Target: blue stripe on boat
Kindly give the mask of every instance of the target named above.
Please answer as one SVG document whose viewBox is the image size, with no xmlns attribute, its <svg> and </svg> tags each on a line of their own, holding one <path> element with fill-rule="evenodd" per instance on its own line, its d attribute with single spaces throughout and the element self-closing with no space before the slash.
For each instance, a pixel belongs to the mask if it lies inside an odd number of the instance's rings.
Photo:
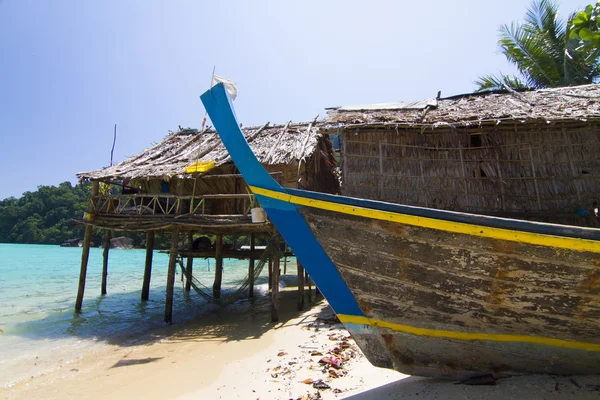
<svg viewBox="0 0 600 400">
<path fill-rule="evenodd" d="M 293 248 L 296 256 L 315 282 L 319 289 L 336 313 L 360 316 L 364 316 L 354 297 L 340 275 L 337 269 L 311 231 L 304 218 L 293 204 L 274 199 L 261 196 L 256 197 L 265 210 L 268 216 L 278 228 L 285 241 Z M 213 123 L 236 165 L 249 185 L 282 192 L 283 188 L 269 175 L 256 158 L 244 137 L 237 121 L 229 98 L 222 84 L 218 84 L 200 96 L 203 103 Z"/>
</svg>

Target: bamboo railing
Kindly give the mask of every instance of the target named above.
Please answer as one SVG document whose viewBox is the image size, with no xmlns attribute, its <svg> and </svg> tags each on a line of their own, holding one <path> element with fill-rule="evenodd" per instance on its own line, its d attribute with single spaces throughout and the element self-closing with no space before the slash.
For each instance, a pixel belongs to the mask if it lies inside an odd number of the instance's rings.
<svg viewBox="0 0 600 400">
<path fill-rule="evenodd" d="M 212 208 L 207 206 L 207 201 L 233 200 L 238 199 L 243 200 L 242 210 L 247 210 L 246 215 L 248 214 L 251 206 L 254 202 L 254 195 L 250 194 L 211 194 L 199 196 L 184 196 L 168 194 L 125 194 L 109 195 L 95 195 L 89 197 L 90 206 L 88 211 L 93 214 L 102 215 L 149 215 L 153 216 L 168 215 L 187 215 L 200 216 L 213 215 Z"/>
</svg>

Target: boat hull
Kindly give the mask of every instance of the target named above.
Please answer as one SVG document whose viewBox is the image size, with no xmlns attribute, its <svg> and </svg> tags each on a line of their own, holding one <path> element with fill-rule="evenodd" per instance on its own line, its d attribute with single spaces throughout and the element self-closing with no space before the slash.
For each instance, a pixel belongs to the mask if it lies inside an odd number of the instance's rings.
<svg viewBox="0 0 600 400">
<path fill-rule="evenodd" d="M 224 87 L 219 84 L 200 97 L 233 160 L 268 216 L 306 269 L 368 359 L 376 366 L 390 368 L 409 374 L 457 379 L 489 373 L 497 376 L 534 373 L 569 374 L 595 374 L 600 368 L 600 230 L 538 223 L 451 212 L 282 188 L 262 168 L 242 134 Z"/>
<path fill-rule="evenodd" d="M 598 254 L 453 233 L 303 206 L 300 210 L 315 236 L 335 265 L 368 319 L 339 316 L 352 333 L 384 344 L 364 353 L 374 365 L 389 367 L 390 362 L 396 370 L 413 375 L 459 378 L 488 373 L 498 376 L 531 373 L 570 374 L 593 374 L 600 370 L 600 301 L 598 284 Z"/>
</svg>

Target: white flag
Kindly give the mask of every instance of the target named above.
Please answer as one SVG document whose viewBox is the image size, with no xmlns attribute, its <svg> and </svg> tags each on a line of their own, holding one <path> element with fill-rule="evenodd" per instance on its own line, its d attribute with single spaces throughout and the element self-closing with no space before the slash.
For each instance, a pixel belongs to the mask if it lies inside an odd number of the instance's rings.
<svg viewBox="0 0 600 400">
<path fill-rule="evenodd" d="M 237 90 L 236 86 L 234 82 L 228 79 L 215 75 L 214 76 L 213 74 L 211 87 L 212 87 L 219 83 L 223 83 L 224 86 L 230 97 L 232 101 L 236 99 L 237 95 Z"/>
</svg>

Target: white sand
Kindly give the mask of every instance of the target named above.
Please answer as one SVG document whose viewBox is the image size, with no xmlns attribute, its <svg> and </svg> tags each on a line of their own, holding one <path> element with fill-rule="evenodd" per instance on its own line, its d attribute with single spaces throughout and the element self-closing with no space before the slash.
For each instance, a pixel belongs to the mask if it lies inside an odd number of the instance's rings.
<svg viewBox="0 0 600 400">
<path fill-rule="evenodd" d="M 324 302 L 303 313 L 295 311 L 295 293 L 284 293 L 281 308 L 281 323 L 269 323 L 269 303 L 267 299 L 257 299 L 253 305 L 246 302 L 183 324 L 171 326 L 143 337 L 138 345 L 111 345 L 106 351 L 86 354 L 76 363 L 64 366 L 57 371 L 31 379 L 7 390 L 0 390 L 0 398 L 15 399 L 35 398 L 54 399 L 161 399 L 170 398 L 193 399 L 326 399 L 343 398 L 367 400 L 374 399 L 521 399 L 600 399 L 600 377 L 516 377 L 499 380 L 495 386 L 478 386 L 456 385 L 452 382 L 406 376 L 394 371 L 375 368 L 362 355 L 341 325 L 333 323 L 331 311 Z M 318 361 L 324 357 L 335 357 L 342 362 L 338 369 Z M 320 380 L 331 388 L 319 390 L 313 387 L 313 382 Z"/>
</svg>

